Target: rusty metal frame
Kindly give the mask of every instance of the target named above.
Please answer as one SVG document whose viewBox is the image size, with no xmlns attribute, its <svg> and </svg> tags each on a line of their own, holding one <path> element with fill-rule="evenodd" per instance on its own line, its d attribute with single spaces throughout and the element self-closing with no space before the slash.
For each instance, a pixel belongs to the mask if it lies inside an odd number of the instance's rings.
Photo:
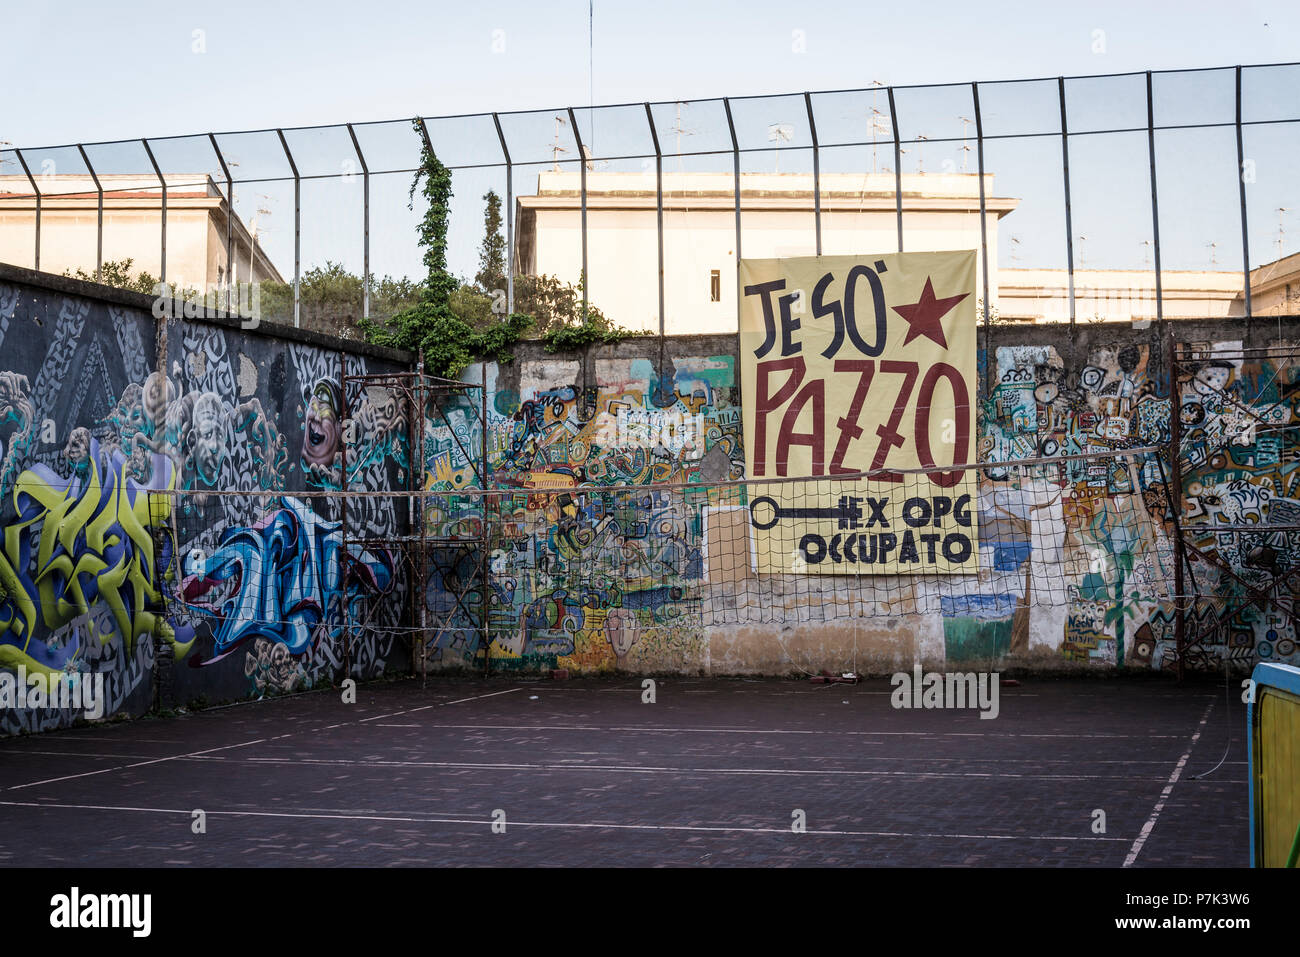
<svg viewBox="0 0 1300 957">
<path fill-rule="evenodd" d="M 451 433 L 457 449 L 470 465 L 480 488 L 487 488 L 491 479 L 487 463 L 486 378 L 477 383 L 446 379 L 426 374 L 423 352 L 414 370 L 385 373 L 348 373 L 345 363 L 341 368 L 345 425 L 341 443 L 341 517 L 344 591 L 345 595 L 351 548 L 381 548 L 395 554 L 394 561 L 408 576 L 405 613 L 411 640 L 412 665 L 426 682 L 429 651 L 452 626 L 446 621 L 430 624 L 425 596 L 434 551 L 451 551 L 455 565 L 478 552 L 477 575 L 470 575 L 457 591 L 449 591 L 454 605 L 471 623 L 478 618 L 485 672 L 490 670 L 487 498 L 483 504 L 484 515 L 479 534 L 444 537 L 429 536 L 424 490 L 429 477 L 425 452 L 425 430 L 430 404 Z M 373 537 L 351 527 L 347 516 L 350 499 L 375 496 L 373 492 L 352 490 L 348 466 L 348 441 L 349 391 L 376 386 L 395 394 L 405 413 L 409 453 L 405 486 L 383 494 L 406 501 L 405 530 L 393 535 Z M 480 427 L 481 445 L 475 454 L 461 441 L 441 405 L 455 395 L 468 399 Z M 354 622 L 345 600 L 342 611 L 346 668 L 350 669 L 348 638 L 352 627 L 368 625 L 371 615 Z M 477 583 L 482 592 L 476 611 L 467 597 Z"/>
<path fill-rule="evenodd" d="M 1175 574 L 1174 584 L 1176 669 L 1181 681 L 1189 650 L 1201 643 L 1188 638 L 1186 632 L 1187 602 L 1184 568 L 1191 574 L 1194 560 L 1215 568 L 1243 590 L 1245 595 L 1215 596 L 1218 607 L 1216 615 L 1220 623 L 1226 622 L 1244 605 L 1253 605 L 1262 610 L 1270 606 L 1300 629 L 1294 601 L 1281 597 L 1277 591 L 1300 575 L 1300 567 L 1278 575 L 1264 588 L 1248 582 L 1216 554 L 1187 540 L 1192 533 L 1232 534 L 1249 533 L 1280 533 L 1293 530 L 1298 526 L 1257 524 L 1188 524 L 1184 522 L 1183 469 L 1180 375 L 1188 366 L 1213 359 L 1270 359 L 1288 365 L 1300 362 L 1300 353 L 1275 347 L 1218 351 L 1206 356 L 1185 354 L 1171 327 L 1166 333 L 1167 371 L 1171 408 L 1168 456 L 1172 475 L 1167 482 L 1167 495 L 1174 524 Z M 1282 400 L 1271 404 L 1261 412 L 1243 403 L 1223 389 L 1213 390 L 1222 400 L 1267 426 L 1266 417 Z M 1201 595 L 1193 573 L 1194 605 L 1208 597 Z M 1293 426 L 1269 431 L 1296 431 Z"/>
</svg>

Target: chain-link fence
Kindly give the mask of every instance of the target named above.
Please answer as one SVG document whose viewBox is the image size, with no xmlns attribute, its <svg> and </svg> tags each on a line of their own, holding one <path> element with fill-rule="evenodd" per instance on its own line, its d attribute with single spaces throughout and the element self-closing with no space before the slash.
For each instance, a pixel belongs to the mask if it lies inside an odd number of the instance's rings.
<svg viewBox="0 0 1300 957">
<path fill-rule="evenodd" d="M 107 265 L 120 273 L 127 258 L 153 278 L 207 292 L 213 304 L 238 309 L 242 283 L 261 287 L 263 315 L 296 324 L 333 309 L 337 333 L 362 316 L 385 317 L 401 306 L 424 271 L 416 238 L 423 200 L 407 195 L 425 143 L 454 171 L 448 247 L 451 269 L 499 307 L 515 309 L 518 278 L 559 275 L 582 301 L 628 328 L 652 332 L 729 331 L 737 297 L 733 275 L 738 258 L 933 248 L 980 248 L 983 320 L 1137 318 L 1290 313 L 1295 307 L 1289 286 L 1275 283 L 1300 240 L 1300 187 L 1290 170 L 1300 144 L 1300 64 L 1274 65 L 851 90 L 436 117 L 0 150 L 0 258 L 18 265 L 103 277 Z M 504 275 L 477 277 L 487 193 L 503 200 Z M 209 232 L 204 261 L 190 261 L 196 223 Z"/>
</svg>

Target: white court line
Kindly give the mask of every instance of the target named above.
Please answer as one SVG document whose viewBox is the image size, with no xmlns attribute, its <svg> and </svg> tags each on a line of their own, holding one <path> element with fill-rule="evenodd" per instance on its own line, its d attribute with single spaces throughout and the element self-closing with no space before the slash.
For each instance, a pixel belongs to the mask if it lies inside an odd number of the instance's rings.
<svg viewBox="0 0 1300 957">
<path fill-rule="evenodd" d="M 418 707 L 401 711 L 361 719 L 356 723 L 366 723 L 384 718 L 400 716 L 434 708 L 448 706 L 520 691 L 523 687 L 516 687 L 510 689 L 443 702 Z"/>
<path fill-rule="evenodd" d="M 269 741 L 274 741 L 299 734 L 315 732 L 294 731 L 271 737 L 236 744 L 153 759 L 107 768 L 16 785 L 9 786 L 6 790 L 14 790 L 32 787 L 123 770 L 127 770 L 164 762 L 197 757 L 221 751 L 245 747 Z M 517 687 L 512 689 L 411 709 L 413 711 L 453 704 L 509 693 L 523 689 Z M 382 715 L 375 718 L 361 719 L 355 722 L 345 722 L 317 730 L 328 730 L 349 724 L 353 724 L 374 720 L 379 717 L 388 717 L 394 715 Z M 411 712 L 396 712 L 400 714 Z"/>
<path fill-rule="evenodd" d="M 96 775 L 135 768 L 185 758 L 190 758 L 225 750 L 249 746 L 273 739 L 258 739 L 248 742 L 199 751 L 142 761 L 125 765 L 58 777 L 24 784 L 9 786 L 6 790 L 15 790 Z"/>
<path fill-rule="evenodd" d="M 913 755 L 867 755 L 859 756 L 865 762 L 903 762 L 932 764 L 954 763 L 977 765 L 1027 764 L 1036 765 L 1092 765 L 1130 767 L 1136 766 L 1167 765 L 1167 759 L 1071 759 L 928 757 L 918 758 Z M 278 756 L 235 758 L 201 756 L 190 760 L 220 762 L 259 762 L 285 765 L 306 764 L 350 764 L 364 766 L 400 766 L 421 767 L 456 766 L 498 768 L 531 768 L 546 769 L 552 765 L 514 764 L 503 762 L 433 762 L 336 758 L 286 757 Z M 567 763 L 554 766 L 562 769 L 631 770 L 699 771 L 704 772 L 712 769 L 680 768 L 649 766 L 595 766 Z M 1064 775 L 1061 779 L 1115 778 L 1111 775 Z M 806 762 L 809 758 L 797 754 L 777 759 Z M 842 757 L 838 755 L 815 755 L 811 759 L 820 760 Z M 421 727 L 417 725 L 381 725 L 381 727 Z M 1246 761 L 1229 761 L 1225 765 L 1246 765 Z M 738 769 L 762 774 L 764 769 Z M 799 773 L 823 773 L 813 768 Z M 595 756 L 600 752 L 571 752 Z M 1012 774 L 1000 775 L 992 773 L 988 776 L 1019 776 Z M 1222 783 L 1246 783 L 1243 781 L 1222 781 Z M 825 773 L 849 773 L 829 770 Z"/>
<path fill-rule="evenodd" d="M 1188 744 L 1187 748 L 1179 759 L 1154 807 L 1151 815 L 1142 828 L 1123 863 L 1123 868 L 1132 866 L 1150 835 L 1173 789 L 1181 774 L 1217 700 L 1217 695 L 1209 704 Z"/>
<path fill-rule="evenodd" d="M 792 735 L 910 736 L 933 737 L 1019 737 L 1024 738 L 1111 739 L 1181 739 L 1182 735 L 1073 734 L 998 732 L 889 731 L 857 731 L 826 729 L 765 729 L 623 726 L 606 727 L 566 725 L 529 726 L 513 725 L 490 725 L 430 724 L 424 726 L 430 728 L 483 730 L 513 730 L 539 732 L 560 731 L 575 731 L 659 733 L 754 734 Z"/>
<path fill-rule="evenodd" d="M 1051 765 L 1062 764 L 1077 766 L 1081 764 L 1110 766 L 1167 765 L 1167 759 L 1094 759 L 1080 758 L 1058 759 L 991 757 L 954 757 L 928 756 L 923 759 L 926 763 L 1017 764 Z M 97 759 L 147 759 L 146 755 L 24 749 L 4 752 L 8 757 L 39 756 L 52 756 Z M 238 758 L 199 756 L 195 757 L 179 757 L 174 760 L 219 761 L 277 760 L 290 765 L 298 760 L 308 761 L 330 759 Z M 865 760 L 875 762 L 905 761 L 914 762 L 918 760 L 914 755 L 869 755 L 860 756 Z M 381 724 L 376 727 L 407 728 L 422 728 L 430 726 L 416 724 Z M 1246 760 L 1224 761 L 1224 766 L 1247 765 Z M 801 756 L 791 755 L 788 760 L 805 760 Z M 834 755 L 816 755 L 818 759 L 832 757 Z M 598 754 L 595 752 L 573 752 L 578 753 Z M 1223 783 L 1246 783 L 1233 781 Z"/>
<path fill-rule="evenodd" d="M 638 773 L 817 776 L 856 776 L 922 778 L 1011 778 L 1029 780 L 1090 780 L 1131 781 L 1140 779 L 1122 775 L 1050 774 L 1026 774 L 998 772 L 891 771 L 887 770 L 793 768 L 727 768 L 570 764 L 544 764 L 499 762 L 371 761 L 341 758 L 299 758 L 249 757 L 246 761 L 264 764 L 383 767 L 413 767 L 491 770 L 580 771 Z"/>
<path fill-rule="evenodd" d="M 818 836 L 898 837 L 903 838 L 1093 842 L 1122 842 L 1128 839 L 1119 837 L 907 832 L 897 831 L 879 831 L 823 830 L 811 829 L 801 833 Z M 210 816 L 256 817 L 342 820 L 435 824 L 469 824 L 489 827 L 498 822 L 491 819 L 370 815 L 355 814 L 211 810 L 206 812 Z M 659 825 L 571 822 L 507 821 L 509 827 L 711 832 L 795 834 L 789 827 L 774 828 L 734 826 Z M 193 816 L 193 809 L 181 809 L 26 802 L 0 801 L 0 806 L 58 809 L 125 811 Z"/>
</svg>

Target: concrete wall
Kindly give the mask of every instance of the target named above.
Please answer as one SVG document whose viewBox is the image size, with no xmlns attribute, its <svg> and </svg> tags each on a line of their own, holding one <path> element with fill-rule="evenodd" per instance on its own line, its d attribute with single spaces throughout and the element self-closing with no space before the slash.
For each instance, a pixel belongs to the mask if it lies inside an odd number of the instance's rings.
<svg viewBox="0 0 1300 957">
<path fill-rule="evenodd" d="M 1172 523 L 1164 472 L 1153 454 L 1084 461 L 1031 474 L 987 468 L 980 489 L 981 572 L 977 578 L 756 576 L 747 562 L 747 496 L 735 336 L 632 340 L 571 355 L 547 355 L 538 343 L 522 343 L 512 364 L 475 366 L 469 378 L 487 377 L 487 435 L 467 398 L 450 399 L 427 421 L 423 454 L 429 489 L 462 491 L 430 502 L 429 529 L 438 536 L 488 536 L 486 587 L 474 548 L 436 551 L 424 596 L 437 637 L 426 657 L 432 667 L 482 667 L 482 603 L 495 669 L 751 673 L 968 665 L 1164 669 L 1173 663 Z M 306 688 L 324 679 L 409 670 L 403 562 L 388 547 L 349 545 L 350 581 L 344 588 L 338 448 L 340 375 L 409 369 L 409 356 L 277 326 L 244 329 L 226 319 L 154 319 L 149 298 L 0 266 L 0 704 L 18 671 L 106 678 L 109 715 Z M 1207 555 L 1189 574 L 1189 666 L 1209 670 L 1300 660 L 1285 581 L 1300 551 L 1300 485 L 1293 439 L 1300 371 L 1286 360 L 1230 358 L 1244 348 L 1300 349 L 1296 319 L 1175 323 L 1172 329 L 1204 356 L 1170 389 L 1164 331 L 1154 325 L 994 326 L 980 351 L 980 458 L 994 462 L 1158 445 L 1167 438 L 1173 394 L 1184 426 L 1183 520 L 1187 540 Z M 412 457 L 405 411 L 384 389 L 350 389 L 349 489 L 403 489 Z M 374 497 L 350 501 L 348 527 L 371 540 L 404 533 L 404 509 Z M 78 718 L 75 708 L 0 709 L 0 732 L 57 728 Z M 461 449 L 476 449 L 485 442 L 496 492 L 487 510 L 466 489 L 476 481 Z M 1243 602 L 1241 582 L 1266 588 L 1282 579 L 1275 604 Z M 1214 531 L 1222 524 L 1258 527 L 1246 534 Z"/>
<path fill-rule="evenodd" d="M 406 369 L 407 356 L 270 325 L 248 331 L 225 319 L 155 319 L 150 298 L 0 265 L 0 673 L 104 675 L 110 715 L 184 704 L 194 698 L 224 700 L 307 687 L 325 677 L 341 677 L 345 638 L 353 676 L 372 676 L 409 661 L 394 651 L 404 583 L 392 556 L 381 549 L 348 548 L 356 572 L 344 593 L 339 578 L 341 549 L 338 500 L 295 494 L 338 488 L 336 404 L 342 366 L 352 373 Z M 355 389 L 348 395 L 357 434 L 349 471 L 351 488 L 401 487 L 407 462 L 405 422 L 382 396 Z M 74 721 L 74 710 L 0 708 L 0 732 L 48 729 Z M 356 534 L 380 535 L 401 532 L 393 511 L 357 505 L 348 512 Z M 374 605 L 373 626 L 344 633 L 341 605 L 345 600 L 358 614 Z M 165 361 L 156 361 L 164 332 Z"/>
<path fill-rule="evenodd" d="M 489 458 L 496 484 L 519 490 L 493 501 L 489 629 L 494 668 L 785 673 L 797 670 L 894 670 L 918 659 L 935 666 L 974 662 L 1048 670 L 1076 667 L 1164 669 L 1173 663 L 1173 521 L 1159 460 L 1153 455 L 1084 461 L 1027 476 L 991 468 L 980 485 L 981 575 L 968 579 L 718 574 L 718 562 L 727 558 L 726 535 L 742 536 L 746 490 L 709 485 L 744 476 L 734 336 L 670 338 L 660 364 L 658 340 L 635 340 L 573 356 L 551 356 L 528 344 L 510 365 L 489 368 Z M 1198 562 L 1185 591 L 1205 596 L 1187 613 L 1191 668 L 1247 667 L 1257 660 L 1300 662 L 1293 623 L 1276 606 L 1244 603 L 1238 579 L 1263 587 L 1294 567 L 1300 498 L 1295 472 L 1296 370 L 1285 361 L 1213 360 L 1214 354 L 1269 345 L 1297 349 L 1296 321 L 1271 319 L 1248 327 L 1240 321 L 1178 322 L 1173 330 L 1208 356 L 1176 387 L 1184 423 L 1184 520 L 1189 541 L 1225 564 Z M 1171 414 L 1164 331 L 1155 325 L 1084 324 L 1079 326 L 994 326 L 981 355 L 980 457 L 993 461 L 1102 452 L 1165 443 Z M 436 665 L 482 665 L 475 620 L 454 608 L 437 573 L 428 587 L 434 617 L 463 618 L 441 636 L 430 661 Z M 700 442 L 647 448 L 618 430 L 620 417 L 650 431 L 694 425 Z M 1218 534 L 1195 526 L 1260 523 L 1260 534 Z M 699 492 L 655 490 L 638 497 L 626 486 L 697 483 Z M 1254 407 L 1269 423 L 1252 428 L 1242 406 Z"/>
</svg>

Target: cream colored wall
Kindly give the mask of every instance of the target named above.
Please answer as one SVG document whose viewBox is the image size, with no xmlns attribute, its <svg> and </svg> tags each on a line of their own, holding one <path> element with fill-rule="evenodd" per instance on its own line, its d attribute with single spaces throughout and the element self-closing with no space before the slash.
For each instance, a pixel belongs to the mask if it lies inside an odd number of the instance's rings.
<svg viewBox="0 0 1300 957">
<path fill-rule="evenodd" d="M 171 195 L 167 211 L 167 279 L 172 284 L 206 290 L 216 285 L 226 261 L 225 223 L 220 218 L 221 197 L 206 179 L 191 174 L 167 177 Z M 98 206 L 94 182 L 84 175 L 62 174 L 44 185 L 48 192 L 41 210 L 40 269 L 57 275 L 80 269 L 92 277 L 95 271 Z M 132 260 L 132 275 L 146 272 L 157 278 L 161 275 L 161 218 L 156 179 L 113 175 L 100 177 L 105 190 L 102 262 Z M 0 192 L 12 195 L 0 202 L 0 261 L 34 269 L 35 203 L 28 195 L 30 186 L 24 177 L 0 176 Z M 232 238 L 239 281 L 249 282 L 249 236 L 241 223 L 235 222 Z M 251 275 L 254 282 L 277 278 L 261 249 Z M 154 195 L 114 196 L 117 191 L 154 191 Z"/>
<path fill-rule="evenodd" d="M 1154 319 L 1156 315 L 1154 270 L 1076 270 L 1074 275 L 1075 289 L 1075 313 L 1077 321 L 1123 321 Z M 1210 319 L 1244 315 L 1243 282 L 1241 272 L 1163 271 L 1161 292 L 1164 316 L 1171 318 Z M 1008 269 L 1001 272 L 1001 296 L 996 301 L 1002 318 L 1054 322 L 1069 322 L 1069 279 L 1066 270 L 1032 269 Z"/>
<path fill-rule="evenodd" d="M 732 209 L 668 210 L 664 211 L 665 330 L 668 334 L 733 333 L 736 327 L 735 217 Z M 655 210 L 593 209 L 588 210 L 588 289 L 591 302 L 613 320 L 631 329 L 658 330 L 656 219 Z M 742 210 L 742 254 L 747 258 L 780 258 L 815 255 L 814 215 L 809 211 Z M 896 217 L 892 211 L 823 212 L 823 251 L 826 255 L 892 253 L 897 249 Z M 576 284 L 581 274 L 581 219 L 579 210 L 537 210 L 536 270 Z M 926 212 L 905 215 L 907 250 L 980 248 L 978 213 Z M 710 302 L 710 271 L 720 271 L 721 301 Z M 989 243 L 995 248 L 996 224 L 990 215 Z M 991 284 L 996 284 L 996 261 L 992 259 Z"/>
</svg>

